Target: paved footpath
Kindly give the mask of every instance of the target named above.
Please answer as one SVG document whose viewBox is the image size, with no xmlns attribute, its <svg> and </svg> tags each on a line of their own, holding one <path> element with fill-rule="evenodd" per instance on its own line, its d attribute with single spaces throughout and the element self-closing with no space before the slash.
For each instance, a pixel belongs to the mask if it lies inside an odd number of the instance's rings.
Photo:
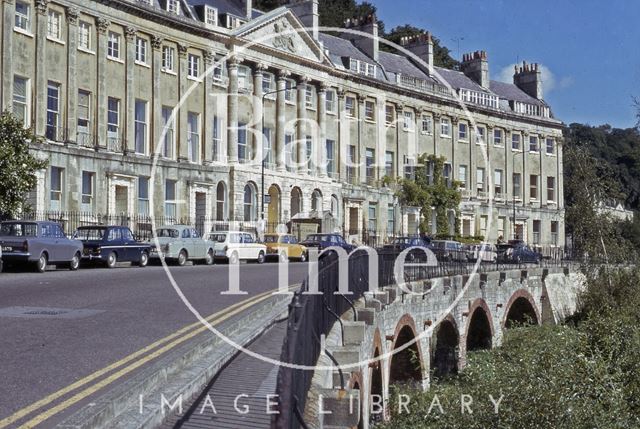
<svg viewBox="0 0 640 429">
<path fill-rule="evenodd" d="M 275 394 L 277 374 L 279 367 L 255 358 L 242 352 L 222 370 L 215 377 L 197 398 L 185 404 L 182 415 L 177 413 L 168 418 L 160 429 L 200 429 L 204 428 L 221 429 L 269 429 L 272 416 L 267 414 L 267 396 Z M 283 321 L 276 324 L 247 348 L 249 350 L 272 359 L 279 359 L 283 340 L 285 335 L 287 322 Z M 239 413 L 233 405 L 237 397 L 238 407 L 241 411 L 248 410 L 246 414 Z"/>
</svg>

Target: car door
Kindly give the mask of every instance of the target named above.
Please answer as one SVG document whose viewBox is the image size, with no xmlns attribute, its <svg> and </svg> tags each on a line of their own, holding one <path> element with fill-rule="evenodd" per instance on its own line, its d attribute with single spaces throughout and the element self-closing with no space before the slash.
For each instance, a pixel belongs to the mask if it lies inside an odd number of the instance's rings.
<svg viewBox="0 0 640 429">
<path fill-rule="evenodd" d="M 191 240 L 191 232 L 189 228 L 185 228 L 181 230 L 180 235 L 180 244 L 181 248 L 185 249 L 189 257 L 193 257 L 193 253 L 194 251 Z"/>
<path fill-rule="evenodd" d="M 192 250 L 193 257 L 200 259 L 204 258 L 206 254 L 206 242 L 201 238 L 199 233 L 196 229 L 192 228 L 191 230 L 190 247 Z"/>
<path fill-rule="evenodd" d="M 56 242 L 55 246 L 57 249 L 57 261 L 70 261 L 72 258 L 76 250 L 74 243 L 66 237 L 60 225 L 54 223 L 53 228 L 53 233 L 56 238 Z"/>
<path fill-rule="evenodd" d="M 55 243 L 56 239 L 53 235 L 53 231 L 50 223 L 45 223 L 38 226 L 39 232 L 39 236 L 38 240 L 41 244 L 40 249 L 37 250 L 37 254 L 33 257 L 37 259 L 42 251 L 46 250 L 49 256 L 49 261 L 56 261 L 58 256 Z M 31 245 L 30 248 L 31 251 Z"/>
<path fill-rule="evenodd" d="M 244 254 L 246 259 L 257 259 L 258 255 L 258 247 L 254 241 L 252 236 L 247 233 L 243 233 L 243 246 Z"/>
<path fill-rule="evenodd" d="M 300 258 L 302 254 L 301 247 L 298 243 L 296 237 L 292 236 L 285 236 L 288 241 L 288 245 L 287 245 L 289 253 L 289 257 L 296 258 Z"/>
<path fill-rule="evenodd" d="M 132 232 L 129 228 L 120 228 L 120 230 L 122 241 L 121 243 L 124 249 L 125 260 L 130 261 L 137 261 L 139 256 L 139 249 L 137 246 L 138 242 L 135 242 Z"/>
</svg>

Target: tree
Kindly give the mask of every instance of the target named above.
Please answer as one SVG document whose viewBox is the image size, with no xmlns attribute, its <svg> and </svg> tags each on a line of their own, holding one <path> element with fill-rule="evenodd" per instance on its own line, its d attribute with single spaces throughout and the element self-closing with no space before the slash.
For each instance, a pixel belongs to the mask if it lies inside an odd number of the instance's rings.
<svg viewBox="0 0 640 429">
<path fill-rule="evenodd" d="M 429 232 L 429 225 L 432 215 L 432 207 L 436 209 L 437 236 L 450 236 L 449 225 L 449 211 L 453 210 L 456 214 L 456 221 L 459 217 L 459 207 L 461 200 L 461 195 L 459 191 L 459 183 L 454 181 L 448 181 L 444 174 L 445 158 L 424 154 L 419 157 L 418 166 L 415 170 L 414 179 L 401 179 L 398 195 L 401 203 L 406 206 L 420 207 L 423 220 L 420 225 L 420 229 L 423 234 Z"/>
<path fill-rule="evenodd" d="M 451 69 L 458 69 L 460 63 L 451 57 L 451 51 L 447 48 L 443 46 L 438 38 L 432 37 L 434 48 L 434 65 L 440 67 Z M 393 28 L 390 33 L 386 35 L 386 39 L 400 46 L 402 37 L 410 37 L 425 33 L 425 30 L 409 25 L 403 25 Z M 394 50 L 387 45 L 382 45 L 381 49 L 392 51 Z"/>
<path fill-rule="evenodd" d="M 25 129 L 22 122 L 17 119 L 10 112 L 4 112 L 0 117 L 0 216 L 14 216 L 21 211 L 27 211 L 31 208 L 26 205 L 26 194 L 36 186 L 36 171 L 47 167 L 47 161 L 39 160 L 30 152 L 29 147 L 30 143 L 35 142 L 36 138 L 31 129 Z"/>
</svg>

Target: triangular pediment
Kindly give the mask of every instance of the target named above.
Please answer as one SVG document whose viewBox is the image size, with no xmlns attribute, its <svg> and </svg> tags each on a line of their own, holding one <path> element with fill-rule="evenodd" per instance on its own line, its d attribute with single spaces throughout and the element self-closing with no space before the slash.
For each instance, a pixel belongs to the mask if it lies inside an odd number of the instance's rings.
<svg viewBox="0 0 640 429">
<path fill-rule="evenodd" d="M 297 17 L 287 7 L 282 7 L 261 16 L 238 28 L 232 33 L 236 36 L 245 39 L 251 43 L 267 46 L 285 53 L 321 63 L 330 63 L 321 46 L 304 27 Z"/>
</svg>

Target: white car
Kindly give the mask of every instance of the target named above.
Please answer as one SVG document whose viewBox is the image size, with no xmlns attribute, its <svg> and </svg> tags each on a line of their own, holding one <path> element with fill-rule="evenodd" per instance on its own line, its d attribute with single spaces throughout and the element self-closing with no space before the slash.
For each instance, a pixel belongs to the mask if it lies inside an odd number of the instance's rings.
<svg viewBox="0 0 640 429">
<path fill-rule="evenodd" d="M 250 261 L 254 261 L 261 264 L 265 261 L 267 250 L 266 246 L 257 242 L 252 234 L 245 232 L 228 231 L 226 232 L 210 232 L 209 239 L 215 243 L 214 248 L 215 258 L 227 260 L 230 264 L 235 264 L 242 260 Z"/>
<path fill-rule="evenodd" d="M 470 246 L 470 249 L 468 253 L 468 260 L 471 262 L 476 262 L 480 258 L 482 263 L 483 262 L 497 263 L 497 250 L 495 245 L 487 243 L 481 243 L 483 244 L 474 245 Z"/>
</svg>

